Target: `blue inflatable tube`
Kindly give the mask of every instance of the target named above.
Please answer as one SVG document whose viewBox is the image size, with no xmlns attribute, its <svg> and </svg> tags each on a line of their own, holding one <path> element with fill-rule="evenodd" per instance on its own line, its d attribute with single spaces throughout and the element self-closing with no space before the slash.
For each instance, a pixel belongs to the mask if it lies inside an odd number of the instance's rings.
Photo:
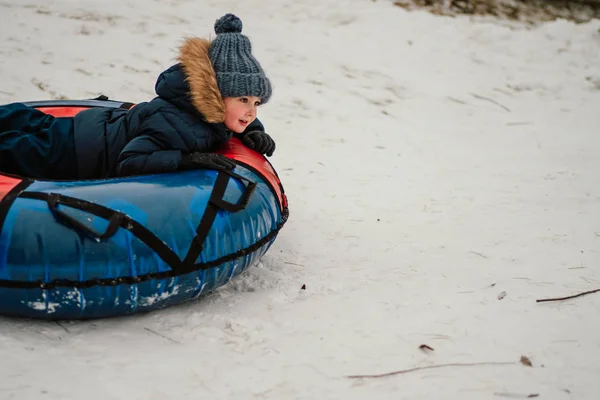
<svg viewBox="0 0 600 400">
<path fill-rule="evenodd" d="M 194 299 L 223 285 L 257 263 L 272 245 L 288 216 L 287 201 L 278 177 L 270 164 L 261 156 L 232 139 L 221 152 L 236 161 L 237 167 L 230 173 L 202 169 L 176 173 L 138 176 L 115 179 L 80 181 L 39 181 L 0 173 L 0 314 L 50 319 L 82 319 L 115 316 L 150 311 Z M 68 107 L 91 106 L 71 102 Z"/>
</svg>

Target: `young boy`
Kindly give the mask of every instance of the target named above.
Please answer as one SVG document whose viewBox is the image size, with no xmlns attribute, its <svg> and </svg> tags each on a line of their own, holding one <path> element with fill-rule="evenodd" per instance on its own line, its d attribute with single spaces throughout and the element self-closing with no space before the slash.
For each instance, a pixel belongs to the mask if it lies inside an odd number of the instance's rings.
<svg viewBox="0 0 600 400">
<path fill-rule="evenodd" d="M 272 156 L 276 145 L 257 118 L 257 107 L 268 102 L 272 92 L 272 87 L 261 66 L 251 53 L 251 42 L 242 33 L 242 21 L 233 14 L 227 14 L 215 22 L 216 37 L 212 42 L 199 38 L 186 39 L 180 50 L 179 62 L 159 75 L 155 88 L 158 97 L 148 102 L 139 103 L 129 110 L 120 109 L 94 108 L 83 111 L 71 118 L 55 118 L 18 102 L 0 107 L 0 171 L 36 178 L 55 179 L 97 179 L 117 176 L 158 173 L 194 168 L 232 169 L 236 164 L 223 156 L 211 153 L 235 134 L 249 147 L 262 154 Z"/>
</svg>

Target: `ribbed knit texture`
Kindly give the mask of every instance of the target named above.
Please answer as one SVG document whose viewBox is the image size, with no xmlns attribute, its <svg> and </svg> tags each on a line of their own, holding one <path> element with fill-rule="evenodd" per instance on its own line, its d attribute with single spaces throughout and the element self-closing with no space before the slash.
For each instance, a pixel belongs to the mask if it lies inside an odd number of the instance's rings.
<svg viewBox="0 0 600 400">
<path fill-rule="evenodd" d="M 263 104 L 269 101 L 272 94 L 272 87 L 260 64 L 252 54 L 250 41 L 246 36 L 241 34 L 242 28 L 242 21 L 236 16 L 232 14 L 227 14 L 217 20 L 214 27 L 217 36 L 212 42 L 209 48 L 209 56 L 216 74 L 218 87 L 223 97 L 230 97 L 253 96 L 260 97 Z"/>
</svg>

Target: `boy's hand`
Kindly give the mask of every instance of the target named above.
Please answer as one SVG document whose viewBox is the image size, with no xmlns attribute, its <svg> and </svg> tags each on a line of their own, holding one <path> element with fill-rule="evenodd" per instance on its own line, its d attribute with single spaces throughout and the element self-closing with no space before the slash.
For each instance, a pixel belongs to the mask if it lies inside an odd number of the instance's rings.
<svg viewBox="0 0 600 400">
<path fill-rule="evenodd" d="M 244 144 L 248 147 L 260 153 L 270 157 L 274 153 L 276 146 L 274 140 L 266 133 L 258 130 L 249 132 L 243 135 L 241 139 Z"/>
<path fill-rule="evenodd" d="M 197 152 L 189 154 L 183 154 L 180 169 L 195 169 L 204 168 L 222 171 L 224 170 L 229 171 L 236 167 L 236 163 L 223 155 L 219 154 Z"/>
</svg>

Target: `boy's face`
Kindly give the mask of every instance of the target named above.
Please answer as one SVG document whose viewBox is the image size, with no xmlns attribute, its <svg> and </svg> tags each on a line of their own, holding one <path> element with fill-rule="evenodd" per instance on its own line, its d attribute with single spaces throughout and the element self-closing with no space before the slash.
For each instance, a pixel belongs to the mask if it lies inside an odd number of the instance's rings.
<svg viewBox="0 0 600 400">
<path fill-rule="evenodd" d="M 257 108 L 260 104 L 261 100 L 259 97 L 249 96 L 245 96 L 241 97 L 224 97 L 225 109 L 225 119 L 224 123 L 227 128 L 236 133 L 242 133 L 250 123 L 256 119 L 257 113 Z"/>
</svg>

